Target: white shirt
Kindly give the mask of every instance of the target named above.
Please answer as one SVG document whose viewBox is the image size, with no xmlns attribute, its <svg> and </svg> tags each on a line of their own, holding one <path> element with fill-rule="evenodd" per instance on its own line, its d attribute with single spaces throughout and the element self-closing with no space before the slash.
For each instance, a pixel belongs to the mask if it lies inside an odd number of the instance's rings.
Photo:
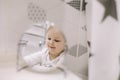
<svg viewBox="0 0 120 80">
<path fill-rule="evenodd" d="M 27 64 L 35 69 L 36 68 L 42 69 L 45 68 L 43 69 L 48 68 L 46 69 L 50 68 L 49 69 L 51 68 L 62 67 L 62 64 L 64 60 L 65 53 L 64 52 L 59 55 L 61 56 L 59 56 L 53 60 L 50 60 L 49 53 L 48 47 L 47 49 L 45 46 L 43 50 L 29 55 L 24 57 L 24 59 Z M 36 65 L 38 66 L 35 66 Z"/>
</svg>

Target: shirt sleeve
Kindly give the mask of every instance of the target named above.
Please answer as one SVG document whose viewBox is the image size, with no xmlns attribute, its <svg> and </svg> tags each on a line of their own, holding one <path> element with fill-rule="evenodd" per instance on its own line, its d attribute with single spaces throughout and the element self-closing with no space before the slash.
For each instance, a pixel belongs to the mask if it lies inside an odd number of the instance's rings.
<svg viewBox="0 0 120 80">
<path fill-rule="evenodd" d="M 24 59 L 28 66 L 32 66 L 38 64 L 42 63 L 41 62 L 41 58 L 42 52 L 40 50 L 39 52 L 33 53 L 29 55 L 24 57 L 23 59 Z"/>
</svg>

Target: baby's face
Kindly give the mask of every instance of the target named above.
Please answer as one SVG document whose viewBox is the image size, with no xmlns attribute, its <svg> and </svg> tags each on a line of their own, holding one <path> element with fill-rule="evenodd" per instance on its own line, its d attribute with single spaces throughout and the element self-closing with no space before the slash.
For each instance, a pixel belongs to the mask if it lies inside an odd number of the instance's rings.
<svg viewBox="0 0 120 80">
<path fill-rule="evenodd" d="M 61 32 L 57 29 L 53 28 L 54 29 L 49 30 L 47 34 L 47 38 L 46 43 L 49 50 L 49 53 L 53 55 L 58 56 L 65 48 L 65 40 Z"/>
</svg>

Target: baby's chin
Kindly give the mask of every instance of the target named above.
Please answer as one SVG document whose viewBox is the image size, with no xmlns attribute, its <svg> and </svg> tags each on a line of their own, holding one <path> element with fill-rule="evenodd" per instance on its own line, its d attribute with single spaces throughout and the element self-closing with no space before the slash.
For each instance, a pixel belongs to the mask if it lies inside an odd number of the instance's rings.
<svg viewBox="0 0 120 80">
<path fill-rule="evenodd" d="M 56 52 L 54 51 L 49 51 L 49 54 L 54 55 L 56 55 Z"/>
<path fill-rule="evenodd" d="M 60 51 L 56 50 L 58 51 L 51 49 L 53 50 L 49 50 L 49 53 L 54 55 L 58 55 L 62 53 L 64 50 Z"/>
<path fill-rule="evenodd" d="M 55 49 L 52 49 L 50 48 L 49 50 L 50 54 L 58 54 L 60 52 Z"/>
</svg>

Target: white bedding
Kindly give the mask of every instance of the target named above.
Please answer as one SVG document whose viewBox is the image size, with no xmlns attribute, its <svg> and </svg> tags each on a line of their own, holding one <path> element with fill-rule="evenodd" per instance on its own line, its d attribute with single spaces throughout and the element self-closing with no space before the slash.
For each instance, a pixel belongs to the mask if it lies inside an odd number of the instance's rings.
<svg viewBox="0 0 120 80">
<path fill-rule="evenodd" d="M 3 56 L 0 55 L 0 73 L 1 77 L 0 75 L 0 80 L 10 80 L 8 79 L 13 80 L 83 80 L 81 79 L 70 71 L 69 70 L 65 70 L 66 73 L 62 72 L 64 71 L 59 70 L 53 71 L 54 72 L 42 73 L 38 73 L 26 70 L 22 70 L 18 72 L 17 73 L 16 66 L 16 62 L 15 64 L 16 60 L 12 58 L 9 58 L 9 55 L 7 58 L 5 55 Z"/>
</svg>

